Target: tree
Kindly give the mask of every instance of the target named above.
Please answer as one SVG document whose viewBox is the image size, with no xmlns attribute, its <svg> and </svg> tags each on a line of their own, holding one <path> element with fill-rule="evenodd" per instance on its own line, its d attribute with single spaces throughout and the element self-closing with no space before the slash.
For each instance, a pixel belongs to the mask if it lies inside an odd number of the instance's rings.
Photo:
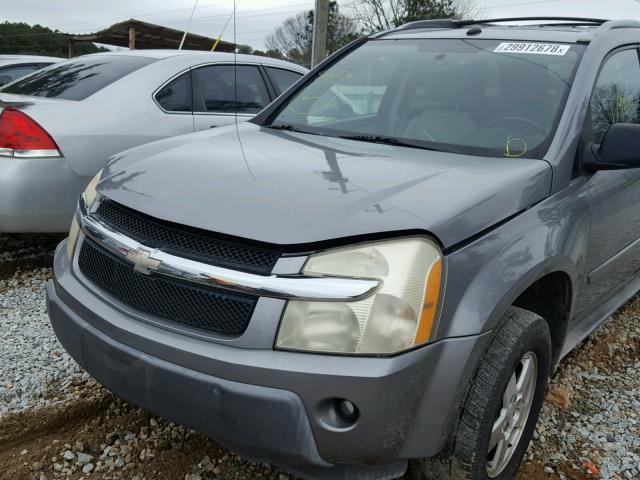
<svg viewBox="0 0 640 480">
<path fill-rule="evenodd" d="M 622 84 L 612 83 L 599 87 L 595 90 L 591 104 L 591 111 L 594 139 L 599 143 L 604 137 L 610 126 L 617 123 L 638 123 L 640 120 L 640 113 L 639 108 L 640 100 L 637 93 L 628 91 Z"/>
<path fill-rule="evenodd" d="M 248 45 L 238 45 L 236 49 L 237 53 L 242 54 L 247 54 L 261 56 L 269 57 L 279 59 L 284 59 L 284 57 L 279 51 L 275 50 L 269 50 L 263 51 L 254 49 Z"/>
<path fill-rule="evenodd" d="M 279 52 L 282 57 L 293 62 L 309 66 L 311 62 L 311 51 L 313 31 L 314 12 L 312 11 L 302 12 L 294 16 L 290 17 L 267 38 L 266 45 L 269 51 Z M 349 17 L 339 12 L 337 1 L 331 1 L 329 7 L 329 15 L 327 37 L 327 53 L 331 54 L 360 35 L 356 22 Z"/>
<path fill-rule="evenodd" d="M 66 58 L 68 54 L 68 42 L 67 35 L 59 31 L 55 31 L 40 25 L 35 25 L 31 26 L 25 23 L 19 23 L 5 22 L 0 24 L 0 55 L 5 54 L 36 54 L 62 57 Z M 90 43 L 74 45 L 74 50 L 76 55 L 99 52 L 100 51 L 109 51 L 101 47 L 97 47 Z"/>
<path fill-rule="evenodd" d="M 411 21 L 442 18 L 467 18 L 478 14 L 474 0 L 353 0 L 352 7 L 356 20 L 366 32 L 374 32 L 391 29 Z"/>
</svg>

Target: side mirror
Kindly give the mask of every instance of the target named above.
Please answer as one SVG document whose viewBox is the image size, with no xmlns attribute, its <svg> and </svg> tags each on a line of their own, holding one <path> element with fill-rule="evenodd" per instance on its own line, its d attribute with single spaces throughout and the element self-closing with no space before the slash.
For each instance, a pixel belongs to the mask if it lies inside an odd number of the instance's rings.
<svg viewBox="0 0 640 480">
<path fill-rule="evenodd" d="M 586 163 L 587 168 L 593 171 L 602 170 L 612 170 L 640 168 L 640 124 L 619 123 L 611 125 L 599 147 L 596 145 L 592 145 L 592 154 Z"/>
</svg>

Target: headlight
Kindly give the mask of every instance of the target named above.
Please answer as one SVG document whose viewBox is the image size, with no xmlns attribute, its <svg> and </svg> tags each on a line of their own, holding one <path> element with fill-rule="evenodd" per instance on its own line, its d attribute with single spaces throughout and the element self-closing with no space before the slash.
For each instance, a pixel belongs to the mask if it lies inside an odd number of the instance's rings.
<svg viewBox="0 0 640 480">
<path fill-rule="evenodd" d="M 285 310 L 275 346 L 282 349 L 322 352 L 357 354 L 392 354 L 415 347 L 429 341 L 432 337 L 440 297 L 442 270 L 442 255 L 436 244 L 428 239 L 412 237 L 332 250 L 312 255 L 308 260 L 303 270 L 304 274 L 312 276 L 334 276 L 356 278 L 373 278 L 381 281 L 381 286 L 375 294 L 363 300 L 351 303 L 308 301 L 289 301 Z"/>
<path fill-rule="evenodd" d="M 69 234 L 67 241 L 67 252 L 70 259 L 74 256 L 73 255 L 80 230 L 78 222 L 75 216 L 74 216 L 70 227 Z"/>
<path fill-rule="evenodd" d="M 103 172 L 101 169 L 98 173 L 90 182 L 83 193 L 87 208 L 90 208 L 95 203 L 97 196 L 96 188 L 101 178 Z M 69 235 L 67 242 L 67 251 L 69 258 L 72 258 L 80 230 L 76 216 L 74 215 L 70 228 Z"/>
<path fill-rule="evenodd" d="M 95 202 L 97 197 L 97 193 L 96 188 L 98 183 L 100 182 L 103 171 L 104 170 L 100 170 L 93 178 L 89 183 L 83 193 L 85 201 L 87 208 L 91 208 Z"/>
</svg>

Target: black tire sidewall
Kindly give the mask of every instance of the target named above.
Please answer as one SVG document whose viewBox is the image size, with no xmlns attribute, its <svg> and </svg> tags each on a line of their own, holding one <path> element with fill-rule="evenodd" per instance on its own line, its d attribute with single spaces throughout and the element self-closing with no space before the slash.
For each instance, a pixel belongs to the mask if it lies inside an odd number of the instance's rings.
<svg viewBox="0 0 640 480">
<path fill-rule="evenodd" d="M 513 372 L 522 358 L 527 352 L 532 351 L 537 357 L 537 368 L 536 390 L 527 422 L 518 446 L 505 470 L 492 480 L 505 480 L 515 478 L 536 426 L 545 396 L 550 372 L 551 351 L 550 339 L 539 334 L 531 339 L 531 343 L 525 348 L 521 349 L 512 359 L 512 364 L 508 373 L 501 387 L 500 393 L 497 401 L 501 401 L 502 395 L 505 390 L 510 377 Z M 495 417 L 489 418 L 487 440 L 484 451 L 488 452 L 488 441 Z M 483 463 L 483 470 L 486 472 L 486 467 Z M 485 472 L 485 478 L 489 478 Z"/>
<path fill-rule="evenodd" d="M 511 346 L 497 367 L 498 374 L 492 379 L 480 365 L 477 375 L 481 375 L 486 384 L 489 379 L 491 392 L 488 397 L 493 408 L 487 408 L 475 435 L 476 455 L 476 462 L 464 462 L 467 475 L 460 476 L 476 480 L 514 480 L 534 431 L 544 399 L 551 368 L 552 349 L 548 327 L 545 320 L 527 311 L 528 323 L 519 333 L 517 339 L 513 339 L 513 331 L 509 328 Z M 528 352 L 533 352 L 537 358 L 537 374 L 536 389 L 528 419 L 518 445 L 505 469 L 497 477 L 489 478 L 486 472 L 486 466 L 490 437 L 493 425 L 502 404 L 502 396 L 512 375 L 522 358 Z M 507 350 L 503 326 L 497 333 L 490 347 L 488 354 L 495 353 L 504 354 Z M 465 402 L 474 401 L 470 396 Z M 516 315 L 523 310 L 516 309 Z M 509 315 L 506 321 L 513 318 Z M 469 458 L 468 452 L 464 459 Z"/>
</svg>

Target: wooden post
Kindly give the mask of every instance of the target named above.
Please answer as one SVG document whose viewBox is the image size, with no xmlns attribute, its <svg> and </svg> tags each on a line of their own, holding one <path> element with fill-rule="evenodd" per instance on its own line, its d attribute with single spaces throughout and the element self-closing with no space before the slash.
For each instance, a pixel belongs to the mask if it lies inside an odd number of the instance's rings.
<svg viewBox="0 0 640 480">
<path fill-rule="evenodd" d="M 135 49 L 136 32 L 134 26 L 130 26 L 129 29 L 129 49 L 131 50 Z"/>
<path fill-rule="evenodd" d="M 319 63 L 326 57 L 327 34 L 329 7 L 329 0 L 316 0 L 314 15 L 312 49 L 311 67 L 315 66 Z"/>
<path fill-rule="evenodd" d="M 73 58 L 74 54 L 73 41 L 74 40 L 70 39 L 68 41 L 68 58 Z"/>
</svg>

